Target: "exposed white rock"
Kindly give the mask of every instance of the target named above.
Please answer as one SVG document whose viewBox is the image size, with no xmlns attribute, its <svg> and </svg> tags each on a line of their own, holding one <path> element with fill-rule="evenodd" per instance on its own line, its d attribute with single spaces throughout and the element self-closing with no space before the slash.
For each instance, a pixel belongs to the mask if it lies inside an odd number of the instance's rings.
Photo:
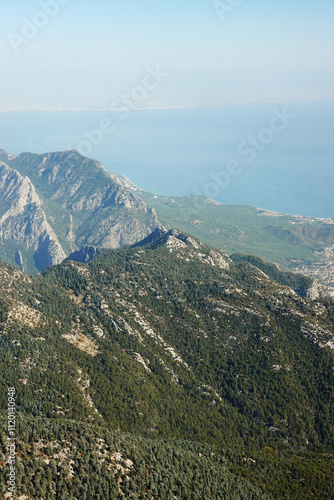
<svg viewBox="0 0 334 500">
<path fill-rule="evenodd" d="M 306 321 L 301 325 L 301 330 L 304 335 L 322 348 L 327 347 L 334 350 L 334 334 L 325 329 L 317 323 L 313 324 L 307 321 Z"/>
<path fill-rule="evenodd" d="M 156 340 L 157 343 L 163 347 L 166 353 L 170 355 L 173 359 L 184 366 L 189 370 L 190 369 L 187 363 L 177 354 L 173 348 L 169 346 L 161 336 L 154 331 L 137 310 L 134 305 L 127 302 L 122 299 L 117 298 L 116 302 L 123 306 L 130 313 L 129 315 L 142 329 L 147 335 Z"/>
<path fill-rule="evenodd" d="M 69 342 L 74 345 L 79 349 L 94 357 L 100 352 L 97 344 L 92 338 L 85 335 L 77 331 L 67 334 L 62 335 L 63 339 L 64 337 Z"/>
<path fill-rule="evenodd" d="M 151 372 L 150 367 L 149 369 L 148 364 L 150 364 L 150 361 L 146 359 L 146 360 L 138 353 L 134 352 L 133 354 L 136 361 L 144 366 L 145 370 L 149 372 Z"/>
<path fill-rule="evenodd" d="M 166 242 L 166 247 L 171 251 L 177 249 L 184 249 L 187 247 L 186 243 L 185 243 L 176 237 L 171 235 L 169 235 Z"/>
<path fill-rule="evenodd" d="M 324 287 L 316 280 L 314 280 L 311 287 L 307 290 L 307 298 L 311 299 L 312 300 L 316 300 L 320 298 L 323 298 L 328 297 L 328 293 Z"/>
<path fill-rule="evenodd" d="M 43 204 L 30 180 L 1 162 L 0 167 L 0 196 L 2 201 L 0 209 L 0 243 L 4 244 L 8 241 L 14 242 L 27 248 L 35 251 L 40 260 L 37 264 L 43 270 L 50 265 L 57 264 L 63 261 L 66 256 L 53 229 L 49 223 L 43 209 Z"/>
</svg>

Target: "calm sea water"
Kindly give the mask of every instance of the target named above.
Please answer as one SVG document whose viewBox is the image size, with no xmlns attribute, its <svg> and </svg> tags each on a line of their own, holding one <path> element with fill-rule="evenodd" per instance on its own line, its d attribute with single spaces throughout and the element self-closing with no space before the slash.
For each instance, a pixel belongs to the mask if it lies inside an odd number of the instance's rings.
<svg viewBox="0 0 334 500">
<path fill-rule="evenodd" d="M 199 108 L 175 110 L 144 110 L 125 113 L 87 111 L 81 112 L 32 112 L 0 113 L 0 146 L 13 154 L 29 151 L 38 153 L 66 149 L 79 149 L 82 153 L 101 161 L 107 170 L 122 173 L 136 184 L 152 192 L 174 196 L 199 193 L 206 194 L 220 202 L 231 204 L 248 204 L 285 213 L 321 217 L 334 217 L 334 102 L 317 101 L 306 103 L 291 103 L 286 105 L 248 105 L 219 108 Z M 279 118 L 282 113 L 286 118 Z"/>
</svg>

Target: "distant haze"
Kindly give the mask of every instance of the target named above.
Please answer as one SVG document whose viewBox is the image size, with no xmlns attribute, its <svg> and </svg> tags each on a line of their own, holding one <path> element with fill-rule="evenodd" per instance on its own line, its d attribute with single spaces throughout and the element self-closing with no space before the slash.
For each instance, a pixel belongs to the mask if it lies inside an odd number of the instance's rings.
<svg viewBox="0 0 334 500">
<path fill-rule="evenodd" d="M 334 189 L 334 145 L 332 133 L 334 128 L 334 101 L 315 102 L 283 105 L 258 105 L 170 110 L 133 111 L 122 121 L 122 113 L 89 111 L 75 112 L 52 112 L 0 113 L 0 146 L 14 154 L 26 151 L 41 153 L 58 150 L 77 149 L 82 153 L 101 161 L 107 170 L 124 174 L 135 184 L 154 193 L 173 196 L 198 193 L 205 194 L 221 203 L 236 204 L 248 204 L 285 213 L 315 217 L 334 217 L 333 193 Z M 285 110 L 294 117 L 290 124 L 274 135 L 268 144 L 259 143 L 257 147 L 263 149 L 254 154 L 255 148 L 244 145 L 258 136 L 263 140 L 271 139 L 269 126 L 275 112 Z M 105 122 L 116 124 L 113 132 L 103 134 L 98 127 Z M 228 167 L 232 161 L 241 165 L 228 180 Z"/>
<path fill-rule="evenodd" d="M 1 7 L 0 55 L 1 59 L 0 110 L 114 109 L 123 95 L 128 95 L 136 88 L 139 99 L 131 104 L 138 108 L 164 108 L 203 105 L 218 106 L 228 104 L 286 102 L 333 97 L 334 5 L 332 0 L 269 2 L 265 0 L 241 1 L 187 0 L 171 0 L 167 2 L 148 0 L 100 0 L 96 3 L 89 0 L 17 0 L 3 3 Z M 141 98 L 138 89 L 143 83 L 148 68 L 158 67 L 170 75 Z"/>
</svg>

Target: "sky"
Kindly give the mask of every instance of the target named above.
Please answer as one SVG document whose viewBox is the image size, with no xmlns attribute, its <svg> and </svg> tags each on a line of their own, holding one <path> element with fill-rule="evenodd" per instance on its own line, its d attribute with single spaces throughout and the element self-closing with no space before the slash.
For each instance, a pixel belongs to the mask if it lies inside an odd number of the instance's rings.
<svg viewBox="0 0 334 500">
<path fill-rule="evenodd" d="M 15 0 L 15 2 L 1 2 L 0 53 L 1 64 L 0 87 L 0 111 L 34 109 L 38 110 L 69 109 L 110 109 L 130 100 L 133 107 L 149 108 L 182 107 L 203 105 L 218 106 L 231 104 L 299 101 L 333 97 L 334 69 L 333 59 L 334 47 L 334 2 L 330 0 L 283 0 L 277 1 L 257 0 L 110 0 Z"/>
</svg>

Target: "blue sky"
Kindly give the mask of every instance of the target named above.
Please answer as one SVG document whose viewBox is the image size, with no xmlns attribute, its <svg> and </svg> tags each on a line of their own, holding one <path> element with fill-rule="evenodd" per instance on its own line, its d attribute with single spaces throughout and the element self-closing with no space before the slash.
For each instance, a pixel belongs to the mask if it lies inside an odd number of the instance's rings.
<svg viewBox="0 0 334 500">
<path fill-rule="evenodd" d="M 333 97 L 334 67 L 333 63 L 334 41 L 334 2 L 330 0 L 310 1 L 224 0 L 130 0 L 16 0 L 1 4 L 0 53 L 2 69 L 0 80 L 0 109 L 110 108 L 119 96 L 142 84 L 148 67 L 168 71 L 169 76 L 141 102 L 139 106 L 181 106 L 205 104 L 218 105 L 247 102 L 272 102 Z M 42 3 L 55 3 L 56 15 L 42 14 Z M 30 39 L 26 35 L 27 19 L 34 32 Z"/>
</svg>

